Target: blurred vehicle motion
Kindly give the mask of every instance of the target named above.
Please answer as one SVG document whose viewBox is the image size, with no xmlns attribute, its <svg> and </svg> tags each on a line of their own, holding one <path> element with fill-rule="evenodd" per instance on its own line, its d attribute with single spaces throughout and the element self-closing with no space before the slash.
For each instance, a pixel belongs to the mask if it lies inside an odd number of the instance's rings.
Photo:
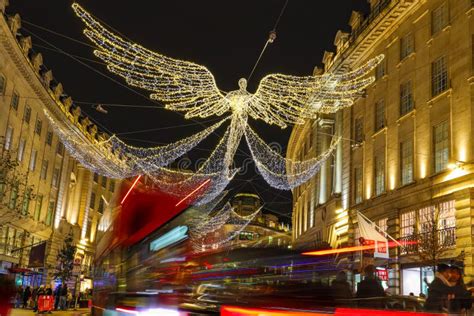
<svg viewBox="0 0 474 316">
<path fill-rule="evenodd" d="M 95 264 L 93 315 L 204 315 L 211 314 L 234 315 L 324 315 L 328 314 L 357 315 L 361 310 L 366 315 L 398 315 L 398 311 L 422 312 L 424 300 L 415 297 L 395 296 L 363 298 L 342 297 L 330 286 L 340 271 L 353 271 L 351 260 L 346 260 L 340 255 L 304 256 L 299 251 L 276 245 L 264 248 L 235 243 L 230 246 L 223 245 L 200 251 L 193 245 L 191 224 L 202 210 L 188 205 L 196 196 L 186 197 L 187 201 L 176 206 L 183 197 L 169 196 L 140 183 L 135 187 L 125 187 L 123 192 L 129 195 L 115 215 L 115 219 L 100 240 Z M 367 306 L 376 306 L 366 311 Z"/>
</svg>

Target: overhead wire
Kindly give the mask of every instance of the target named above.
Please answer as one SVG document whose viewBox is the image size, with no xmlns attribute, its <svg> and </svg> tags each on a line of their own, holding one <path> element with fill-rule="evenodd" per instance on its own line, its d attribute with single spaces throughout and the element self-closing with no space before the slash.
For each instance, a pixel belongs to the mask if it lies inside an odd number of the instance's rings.
<svg viewBox="0 0 474 316">
<path fill-rule="evenodd" d="M 250 82 L 251 79 L 267 48 L 276 38 L 276 31 L 279 23 L 285 11 L 288 4 L 289 0 L 285 0 L 285 2 L 276 21 L 272 30 L 270 31 L 269 36 L 264 45 L 264 46 L 261 51 L 250 73 L 247 78 L 247 82 Z"/>
</svg>

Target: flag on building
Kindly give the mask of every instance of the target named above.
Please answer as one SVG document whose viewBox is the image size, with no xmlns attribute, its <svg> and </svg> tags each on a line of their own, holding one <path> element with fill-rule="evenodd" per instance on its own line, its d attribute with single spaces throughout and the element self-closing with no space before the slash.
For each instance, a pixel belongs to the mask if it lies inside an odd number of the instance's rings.
<svg viewBox="0 0 474 316">
<path fill-rule="evenodd" d="M 374 223 L 369 220 L 364 216 L 358 212 L 357 214 L 360 236 L 366 240 L 374 242 L 374 257 L 389 259 L 389 251 L 388 242 L 387 238 L 376 230 Z"/>
</svg>

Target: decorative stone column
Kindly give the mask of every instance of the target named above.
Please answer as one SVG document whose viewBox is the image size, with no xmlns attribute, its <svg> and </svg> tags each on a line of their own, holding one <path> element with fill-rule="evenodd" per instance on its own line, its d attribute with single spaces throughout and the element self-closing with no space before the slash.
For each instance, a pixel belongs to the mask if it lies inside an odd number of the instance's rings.
<svg viewBox="0 0 474 316">
<path fill-rule="evenodd" d="M 474 280 L 474 238 L 473 234 L 474 202 L 474 189 L 469 188 L 454 193 L 456 213 L 455 211 L 456 223 L 456 255 L 460 256 L 463 251 L 464 253 L 464 270 L 465 276 L 464 281 L 467 283 Z"/>
<path fill-rule="evenodd" d="M 83 166 L 78 165 L 77 170 L 76 184 L 74 188 L 69 211 L 68 214 L 68 221 L 73 224 L 78 224 L 81 202 L 81 194 L 84 183 L 85 178 L 87 171 Z"/>
<path fill-rule="evenodd" d="M 320 170 L 320 181 L 319 188 L 320 186 L 319 197 L 319 204 L 323 204 L 327 202 L 329 195 L 331 191 L 331 183 L 330 179 L 331 175 L 331 168 L 330 157 L 323 164 Z M 325 152 L 329 148 L 331 136 L 332 130 L 334 124 L 334 120 L 330 119 L 320 119 L 319 122 L 319 127 L 321 143 L 321 152 Z"/>
</svg>

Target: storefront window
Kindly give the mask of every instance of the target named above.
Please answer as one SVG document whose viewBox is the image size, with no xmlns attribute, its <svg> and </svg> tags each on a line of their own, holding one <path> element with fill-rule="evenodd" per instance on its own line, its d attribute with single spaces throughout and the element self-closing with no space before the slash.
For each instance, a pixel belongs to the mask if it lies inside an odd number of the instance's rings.
<svg viewBox="0 0 474 316">
<path fill-rule="evenodd" d="M 419 296 L 420 293 L 427 295 L 428 289 L 428 284 L 432 282 L 434 278 L 434 273 L 431 267 L 414 267 L 402 269 L 402 295 L 408 295 L 412 292 L 415 296 Z"/>
</svg>

